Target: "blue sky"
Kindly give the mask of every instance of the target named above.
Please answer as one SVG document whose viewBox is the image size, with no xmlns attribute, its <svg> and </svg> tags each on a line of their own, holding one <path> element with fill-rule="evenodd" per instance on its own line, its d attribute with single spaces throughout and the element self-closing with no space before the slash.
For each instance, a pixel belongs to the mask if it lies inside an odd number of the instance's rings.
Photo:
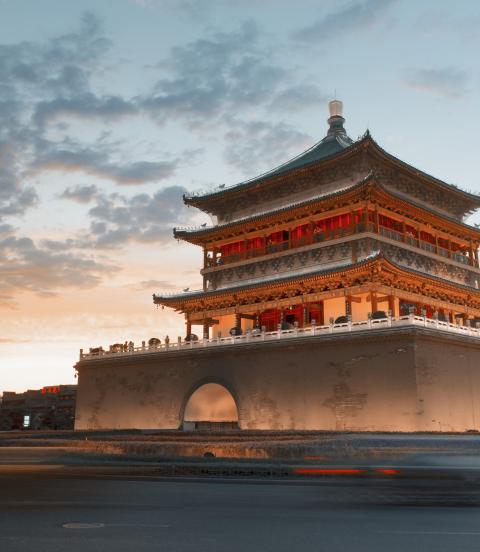
<svg viewBox="0 0 480 552">
<path fill-rule="evenodd" d="M 292 157 L 322 138 L 326 132 L 327 102 L 335 95 L 344 102 L 347 132 L 355 139 L 369 128 L 381 146 L 403 160 L 459 187 L 480 193 L 477 165 L 479 106 L 480 3 L 472 1 L 355 0 L 351 1 L 215 0 L 114 0 L 106 1 L 0 0 L 0 325 L 0 391 L 74 381 L 72 366 L 80 347 L 183 334 L 181 317 L 152 307 L 151 292 L 199 285 L 200 251 L 171 239 L 172 226 L 206 221 L 205 216 L 183 206 L 180 197 L 187 190 L 203 189 L 252 177 Z"/>
</svg>

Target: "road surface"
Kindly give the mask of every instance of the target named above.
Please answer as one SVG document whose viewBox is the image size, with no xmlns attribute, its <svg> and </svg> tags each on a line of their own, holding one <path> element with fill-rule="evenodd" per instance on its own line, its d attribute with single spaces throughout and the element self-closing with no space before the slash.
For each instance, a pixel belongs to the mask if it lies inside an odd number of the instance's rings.
<svg viewBox="0 0 480 552">
<path fill-rule="evenodd" d="M 66 474 L 54 465 L 11 465 L 4 463 L 0 468 L 0 552 L 91 552 L 139 552 L 156 550 L 164 552 L 310 551 L 355 552 L 478 551 L 480 539 L 480 507 L 448 504 L 438 497 L 429 502 L 382 500 L 382 496 L 373 494 L 348 481 L 276 482 L 226 480 L 161 479 L 149 476 L 105 476 L 94 472 Z"/>
</svg>

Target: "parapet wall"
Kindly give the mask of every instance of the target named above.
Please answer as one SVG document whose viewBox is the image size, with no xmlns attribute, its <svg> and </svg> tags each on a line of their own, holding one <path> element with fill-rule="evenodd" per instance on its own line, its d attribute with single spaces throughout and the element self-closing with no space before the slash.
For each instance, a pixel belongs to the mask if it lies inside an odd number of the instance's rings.
<svg viewBox="0 0 480 552">
<path fill-rule="evenodd" d="M 192 393 L 204 383 L 220 383 L 231 392 L 237 405 L 240 429 L 370 431 L 463 431 L 480 428 L 480 344 L 477 339 L 420 328 L 388 328 L 381 330 L 337 335 L 303 338 L 188 350 L 82 360 L 77 365 L 79 380 L 77 396 L 76 429 L 177 429 L 182 425 L 185 406 Z"/>
</svg>

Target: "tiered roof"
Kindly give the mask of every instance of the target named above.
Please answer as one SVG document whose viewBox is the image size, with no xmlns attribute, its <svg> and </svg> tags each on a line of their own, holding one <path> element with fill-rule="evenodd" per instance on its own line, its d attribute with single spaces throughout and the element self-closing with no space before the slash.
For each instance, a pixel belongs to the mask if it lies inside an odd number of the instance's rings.
<svg viewBox="0 0 480 552">
<path fill-rule="evenodd" d="M 373 138 L 368 130 L 359 140 L 353 141 L 347 134 L 343 126 L 344 118 L 338 115 L 333 115 L 328 121 L 330 126 L 327 136 L 307 151 L 274 169 L 250 180 L 228 187 L 221 186 L 214 190 L 203 194 L 192 194 L 184 195 L 185 204 L 194 206 L 212 215 L 217 215 L 226 202 L 234 202 L 236 198 L 247 193 L 255 195 L 262 190 L 276 185 L 286 179 L 314 169 L 322 169 L 355 156 L 366 151 L 374 159 L 385 162 L 392 167 L 413 177 L 421 184 L 451 195 L 453 200 L 459 204 L 459 209 L 464 216 L 473 212 L 480 207 L 480 195 L 468 192 L 434 177 L 404 162 L 381 148 Z"/>
<path fill-rule="evenodd" d="M 480 229 L 464 223 L 456 218 L 428 207 L 410 197 L 388 188 L 381 183 L 381 179 L 372 172 L 358 182 L 348 184 L 336 191 L 318 194 L 308 200 L 297 202 L 222 224 L 191 229 L 174 228 L 174 237 L 198 245 L 202 245 L 212 240 L 243 234 L 251 230 L 258 225 L 267 227 L 271 223 L 278 222 L 284 212 L 291 212 L 293 220 L 316 213 L 314 208 L 322 206 L 327 207 L 330 201 L 343 199 L 353 202 L 368 198 L 382 200 L 392 205 L 402 205 L 412 213 L 416 213 L 419 220 L 429 222 L 433 227 L 437 226 L 441 229 L 449 228 L 451 232 L 460 236 L 466 236 L 476 239 L 480 239 Z"/>
<path fill-rule="evenodd" d="M 269 277 L 260 282 L 239 284 L 217 290 L 201 291 L 201 290 L 168 295 L 153 295 L 154 303 L 171 307 L 178 311 L 189 311 L 196 306 L 198 310 L 225 307 L 229 304 L 242 304 L 244 299 L 251 302 L 265 302 L 275 298 L 279 290 L 291 303 L 297 294 L 288 295 L 288 288 L 295 289 L 306 295 L 339 288 L 340 281 L 343 289 L 349 289 L 366 281 L 374 281 L 380 286 L 401 286 L 401 279 L 405 280 L 405 293 L 414 292 L 422 294 L 429 292 L 428 296 L 436 295 L 439 301 L 465 304 L 480 314 L 480 290 L 475 289 L 437 276 L 432 275 L 398 264 L 389 258 L 382 252 L 376 252 L 367 258 L 355 263 L 348 263 L 309 271 L 305 273 Z"/>
<path fill-rule="evenodd" d="M 462 217 L 480 208 L 480 196 L 460 189 L 431 176 L 389 154 L 376 143 L 368 131 L 357 142 L 348 137 L 341 114 L 341 102 L 334 101 L 329 122 L 330 127 L 326 137 L 306 152 L 269 172 L 231 187 L 223 188 L 201 195 L 184 195 L 184 202 L 213 215 L 220 215 L 221 224 L 193 230 L 174 229 L 175 237 L 199 245 L 215 243 L 283 224 L 287 212 L 289 222 L 314 217 L 329 210 L 342 208 L 347 205 L 365 205 L 370 201 L 401 213 L 408 213 L 408 217 L 454 235 L 478 242 L 480 230 L 462 222 Z M 259 281 L 233 284 L 225 288 L 168 295 L 154 295 L 154 302 L 185 312 L 222 308 L 228 305 L 268 301 L 280 290 L 292 298 L 359 285 L 366 281 L 400 288 L 406 297 L 411 292 L 421 296 L 429 289 L 431 299 L 438 302 L 462 304 L 480 314 L 480 290 L 420 272 L 394 262 L 381 252 L 362 261 L 298 272 L 288 275 L 281 274 Z M 324 187 L 321 179 L 315 178 L 325 169 L 334 168 L 354 159 L 357 181 L 351 181 L 343 177 L 335 181 L 335 189 Z M 299 194 L 294 192 L 294 184 L 306 176 L 307 187 Z M 283 203 L 267 201 L 262 212 L 262 198 L 281 197 Z M 225 214 L 230 209 L 237 209 L 230 222 Z M 406 176 L 407 187 L 403 188 L 398 182 L 402 175 Z M 364 177 L 359 179 L 358 167 L 362 168 Z M 324 182 L 329 183 L 330 173 L 325 173 Z M 376 174 L 373 167 L 379 167 L 381 174 Z M 384 181 L 385 173 L 391 179 Z M 425 188 L 425 194 L 417 192 Z"/>
</svg>

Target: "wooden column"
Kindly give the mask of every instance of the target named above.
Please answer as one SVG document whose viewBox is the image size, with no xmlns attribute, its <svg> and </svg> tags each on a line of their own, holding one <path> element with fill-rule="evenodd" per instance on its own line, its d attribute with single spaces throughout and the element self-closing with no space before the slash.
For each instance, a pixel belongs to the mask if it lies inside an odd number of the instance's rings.
<svg viewBox="0 0 480 552">
<path fill-rule="evenodd" d="M 186 335 L 187 337 L 191 335 L 192 333 L 192 325 L 191 321 L 187 319 L 186 324 Z"/>
<path fill-rule="evenodd" d="M 351 296 L 349 295 L 348 294 L 345 298 L 345 315 L 347 316 L 351 316 L 352 314 Z"/>
<path fill-rule="evenodd" d="M 209 321 L 204 321 L 203 324 L 203 337 L 207 339 L 209 338 L 209 330 L 210 326 Z"/>
<path fill-rule="evenodd" d="M 363 214 L 364 219 L 365 231 L 369 231 L 369 213 L 368 204 L 365 208 L 364 215 Z"/>
<path fill-rule="evenodd" d="M 356 263 L 358 259 L 358 245 L 357 241 L 353 241 L 351 242 L 352 254 L 352 263 Z"/>
<path fill-rule="evenodd" d="M 237 313 L 235 316 L 235 327 L 241 329 L 241 314 Z"/>
<path fill-rule="evenodd" d="M 473 240 L 470 240 L 469 257 L 469 261 L 471 266 L 475 266 L 474 251 L 474 249 Z"/>
<path fill-rule="evenodd" d="M 208 252 L 206 247 L 204 247 L 203 250 L 203 265 L 204 269 L 207 268 L 208 260 Z M 203 275 L 203 291 L 206 291 L 207 289 L 207 279 L 205 275 Z"/>
<path fill-rule="evenodd" d="M 395 298 L 393 295 L 389 295 L 388 298 L 388 307 L 391 312 L 392 317 L 394 317 L 397 315 L 395 311 Z"/>
<path fill-rule="evenodd" d="M 371 300 L 371 312 L 373 313 L 377 311 L 378 309 L 377 297 L 376 292 L 371 292 L 370 296 Z"/>
<path fill-rule="evenodd" d="M 313 243 L 314 239 L 314 233 L 315 223 L 312 221 L 310 221 L 309 224 L 309 236 L 308 240 L 310 244 Z"/>
</svg>

